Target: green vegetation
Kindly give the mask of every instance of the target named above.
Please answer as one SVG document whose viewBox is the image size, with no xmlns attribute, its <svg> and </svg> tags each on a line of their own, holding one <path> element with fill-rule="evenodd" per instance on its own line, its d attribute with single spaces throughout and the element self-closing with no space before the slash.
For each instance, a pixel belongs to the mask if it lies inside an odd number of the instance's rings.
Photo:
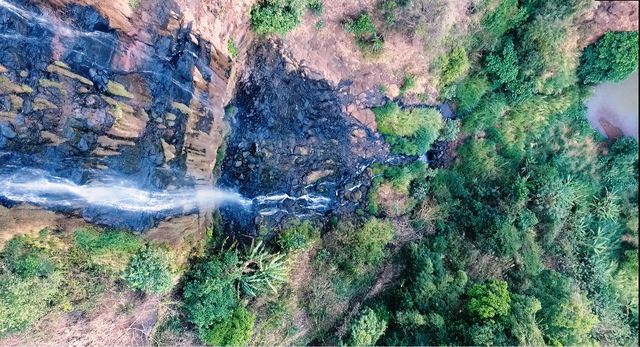
<svg viewBox="0 0 640 347">
<path fill-rule="evenodd" d="M 116 96 L 120 96 L 126 98 L 133 99 L 134 95 L 128 92 L 122 84 L 112 81 L 108 81 L 107 86 L 107 92 L 112 95 Z"/>
<path fill-rule="evenodd" d="M 578 73 L 584 83 L 599 83 L 607 81 L 616 83 L 624 80 L 632 73 L 638 70 L 638 58 L 639 54 L 638 43 L 638 32 L 607 32 L 602 39 L 591 45 L 584 50 L 581 57 L 581 63 Z"/>
<path fill-rule="evenodd" d="M 235 44 L 235 39 L 231 38 L 227 40 L 227 49 L 232 59 L 235 59 L 238 55 L 238 49 Z"/>
<path fill-rule="evenodd" d="M 379 318 L 377 314 L 370 308 L 360 313 L 360 318 L 353 322 L 350 328 L 350 336 L 346 346 L 373 346 L 384 333 L 387 326 L 387 322 Z"/>
<path fill-rule="evenodd" d="M 129 287 L 133 290 L 140 290 L 158 294 L 163 294 L 170 291 L 173 286 L 172 274 L 170 267 L 170 258 L 168 252 L 155 248 L 145 248 L 140 250 L 137 254 L 132 257 L 130 266 L 124 273 L 123 278 L 129 282 Z"/>
<path fill-rule="evenodd" d="M 379 56 L 382 52 L 384 47 L 384 42 L 382 38 L 378 33 L 378 28 L 374 23 L 371 16 L 369 14 L 363 13 L 356 19 L 348 18 L 344 21 L 343 26 L 347 32 L 354 35 L 356 39 L 356 43 L 363 54 L 366 58 Z"/>
<path fill-rule="evenodd" d="M 211 329 L 207 333 L 203 339 L 206 344 L 213 346 L 245 346 L 250 340 L 253 330 L 255 319 L 256 317 L 245 308 L 240 306 L 235 309 L 231 318 L 223 323 L 216 325 Z"/>
<path fill-rule="evenodd" d="M 378 131 L 387 135 L 386 140 L 392 145 L 392 152 L 413 155 L 419 155 L 425 153 L 430 147 L 433 142 L 437 140 L 441 130 L 444 126 L 444 122 L 441 115 L 437 109 L 429 108 L 415 108 L 407 110 L 403 110 L 395 103 L 390 102 L 383 107 L 373 109 L 378 127 Z"/>
<path fill-rule="evenodd" d="M 18 236 L 6 242 L 0 256 L 0 328 L 0 337 L 24 331 L 42 317 L 51 312 L 70 311 L 76 309 L 86 310 L 98 295 L 117 292 L 119 279 L 133 273 L 137 280 L 130 283 L 138 289 L 144 289 L 157 292 L 168 291 L 172 286 L 163 285 L 163 281 L 171 284 L 171 278 L 167 278 L 157 270 L 157 253 L 155 246 L 145 248 L 145 242 L 138 237 L 126 232 L 80 229 L 69 235 L 51 235 L 45 229 L 37 235 L 28 235 Z"/>
<path fill-rule="evenodd" d="M 303 14 L 307 8 L 312 8 L 320 17 L 323 10 L 322 4 L 317 0 L 264 0 L 258 5 L 253 7 L 251 11 L 251 17 L 252 27 L 258 34 L 263 35 L 273 33 L 277 33 L 284 36 L 299 25 Z"/>
</svg>

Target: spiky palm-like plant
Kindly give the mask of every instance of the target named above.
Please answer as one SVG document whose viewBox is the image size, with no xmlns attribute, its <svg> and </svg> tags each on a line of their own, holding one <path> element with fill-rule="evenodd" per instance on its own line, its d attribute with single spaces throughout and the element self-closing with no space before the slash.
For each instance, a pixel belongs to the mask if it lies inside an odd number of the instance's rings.
<svg viewBox="0 0 640 347">
<path fill-rule="evenodd" d="M 239 280 L 239 287 L 247 294 L 253 296 L 270 289 L 277 294 L 276 285 L 287 281 L 289 268 L 286 263 L 286 256 L 279 254 L 271 254 L 262 247 L 262 240 L 256 244 L 252 244 L 241 262 L 242 270 L 242 274 Z"/>
</svg>

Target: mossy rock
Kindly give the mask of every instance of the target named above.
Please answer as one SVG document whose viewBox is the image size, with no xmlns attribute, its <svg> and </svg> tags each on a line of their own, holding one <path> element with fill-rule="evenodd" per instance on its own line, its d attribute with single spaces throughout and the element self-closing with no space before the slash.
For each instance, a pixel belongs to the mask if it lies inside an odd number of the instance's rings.
<svg viewBox="0 0 640 347">
<path fill-rule="evenodd" d="M 11 104 L 11 109 L 16 110 L 18 110 L 22 108 L 23 104 L 23 99 L 20 97 L 16 95 L 11 95 L 9 96 Z"/>
<path fill-rule="evenodd" d="M 75 79 L 86 85 L 90 86 L 94 85 L 92 81 L 91 81 L 86 78 L 76 74 L 70 71 L 66 70 L 69 67 L 63 68 L 59 67 L 61 66 L 54 65 L 50 65 L 47 67 L 47 71 L 51 73 L 55 73 L 71 78 Z"/>
<path fill-rule="evenodd" d="M 171 107 L 178 110 L 182 113 L 187 115 L 191 115 L 191 110 L 187 105 L 180 103 L 172 102 L 171 105 Z"/>
<path fill-rule="evenodd" d="M 57 106 L 45 99 L 37 98 L 35 98 L 32 103 L 32 109 L 35 111 L 43 110 L 48 109 L 57 109 Z"/>
<path fill-rule="evenodd" d="M 131 99 L 135 96 L 134 95 L 128 92 L 122 84 L 113 81 L 109 81 L 107 85 L 107 92 L 112 95 L 117 96 L 119 96 Z"/>
<path fill-rule="evenodd" d="M 42 87 L 47 88 L 54 87 L 52 88 L 57 88 L 63 96 L 66 95 L 66 91 L 64 88 L 64 84 L 59 82 L 52 81 L 48 79 L 40 79 L 38 84 Z"/>
<path fill-rule="evenodd" d="M 0 76 L 0 95 L 2 94 L 19 93 L 23 92 L 22 88 L 19 85 L 12 83 L 10 79 L 6 76 Z"/>
</svg>

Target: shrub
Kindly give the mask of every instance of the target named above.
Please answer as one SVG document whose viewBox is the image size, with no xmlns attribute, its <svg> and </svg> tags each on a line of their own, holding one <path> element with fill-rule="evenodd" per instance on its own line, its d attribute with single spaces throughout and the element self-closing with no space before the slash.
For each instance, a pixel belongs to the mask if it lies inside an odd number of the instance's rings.
<svg viewBox="0 0 640 347">
<path fill-rule="evenodd" d="M 625 251 L 623 260 L 613 275 L 611 283 L 616 293 L 618 293 L 618 299 L 621 305 L 628 308 L 637 315 L 638 311 L 638 304 L 639 262 L 638 249 Z"/>
<path fill-rule="evenodd" d="M 482 319 L 492 318 L 496 316 L 500 316 L 507 317 L 510 308 L 509 304 L 511 300 L 510 295 L 507 289 L 507 282 L 491 279 L 480 285 L 475 285 L 468 293 L 470 299 L 467 305 L 469 313 Z"/>
<path fill-rule="evenodd" d="M 581 64 L 578 70 L 579 77 L 586 83 L 598 83 L 606 81 L 613 82 L 621 82 L 638 69 L 639 55 L 639 38 L 637 30 L 628 32 L 607 32 L 602 39 L 586 48 L 583 52 L 581 58 Z"/>
<path fill-rule="evenodd" d="M 489 90 L 489 83 L 485 75 L 475 75 L 465 79 L 458 84 L 456 88 L 455 97 L 458 102 L 458 110 L 461 112 L 465 112 L 470 111 L 476 107 L 484 94 Z"/>
<path fill-rule="evenodd" d="M 500 2 L 494 9 L 487 9 L 484 13 L 481 23 L 487 32 L 497 38 L 503 36 L 506 32 L 524 22 L 528 16 L 525 8 L 518 8 L 518 0 L 505 0 Z M 492 2 L 490 1 L 485 1 L 485 6 Z"/>
<path fill-rule="evenodd" d="M 308 5 L 309 8 L 313 10 L 314 10 L 315 14 L 320 17 L 323 15 L 324 7 L 322 3 L 321 4 L 319 0 L 311 0 Z"/>
<path fill-rule="evenodd" d="M 504 45 L 501 52 L 497 54 L 495 53 L 490 53 L 485 60 L 485 70 L 492 78 L 494 83 L 498 85 L 508 84 L 513 82 L 517 79 L 519 71 L 518 60 L 517 54 L 514 48 L 513 40 L 508 39 Z"/>
<path fill-rule="evenodd" d="M 9 334 L 19 332 L 30 326 L 50 311 L 52 302 L 60 294 L 62 279 L 59 274 L 53 274 L 47 277 L 33 276 L 27 276 L 25 277 L 7 272 L 0 274 L 0 338 L 4 337 Z"/>
<path fill-rule="evenodd" d="M 365 13 L 361 15 L 356 21 L 350 18 L 345 21 L 343 25 L 346 31 L 351 34 L 358 36 L 368 34 L 372 34 L 377 32 L 377 28 L 372 19 L 370 15 Z"/>
<path fill-rule="evenodd" d="M 302 15 L 309 5 L 309 0 L 264 0 L 261 5 L 252 7 L 251 16 L 252 27 L 258 34 L 263 35 L 271 33 L 277 33 L 284 36 L 300 24 Z"/>
<path fill-rule="evenodd" d="M 278 235 L 277 244 L 286 251 L 292 250 L 293 251 L 301 249 L 306 249 L 310 244 L 312 242 L 320 236 L 318 231 L 307 219 L 301 223 L 297 220 Z"/>
<path fill-rule="evenodd" d="M 404 78 L 403 85 L 400 89 L 400 96 L 404 95 L 407 91 L 411 90 L 416 87 L 417 76 L 413 75 L 405 75 Z"/>
<path fill-rule="evenodd" d="M 357 264 L 378 265 L 384 256 L 384 248 L 394 235 L 394 231 L 392 223 L 388 221 L 371 218 L 365 224 L 349 237 L 349 243 L 351 247 L 350 252 L 351 252 L 353 261 Z"/>
<path fill-rule="evenodd" d="M 451 142 L 456 140 L 460 130 L 461 120 L 457 119 L 449 119 L 445 121 L 445 126 L 442 130 L 440 135 L 438 139 L 440 141 L 444 141 Z"/>
<path fill-rule="evenodd" d="M 466 176 L 469 180 L 477 179 L 481 180 L 490 178 L 498 173 L 498 168 L 500 165 L 500 159 L 496 152 L 494 143 L 490 141 L 482 139 L 474 139 L 467 141 L 458 150 L 459 156 L 462 160 L 455 169 Z"/>
<path fill-rule="evenodd" d="M 468 69 L 469 65 L 468 57 L 464 48 L 462 47 L 458 47 L 450 55 L 443 58 L 442 66 L 442 83 L 445 85 L 450 83 L 457 79 L 460 75 Z"/>
<path fill-rule="evenodd" d="M 57 272 L 52 260 L 45 250 L 41 249 L 38 245 L 32 244 L 26 236 L 20 236 L 7 241 L 0 256 L 0 339 L 11 333 L 17 333 L 27 328 L 51 310 L 57 303 L 58 299 L 64 295 L 61 287 L 63 280 L 62 276 Z"/>
<path fill-rule="evenodd" d="M 359 318 L 350 325 L 350 336 L 347 342 L 347 346 L 373 346 L 386 330 L 387 326 L 387 322 L 379 318 L 375 311 L 370 308 L 367 308 L 361 313 Z"/>
<path fill-rule="evenodd" d="M 415 108 L 407 110 L 403 110 L 395 103 L 389 103 L 383 107 L 371 109 L 376 116 L 376 121 L 378 125 L 378 131 L 387 135 L 386 140 L 391 144 L 393 153 L 400 153 L 412 155 L 417 155 L 425 153 L 430 147 L 433 142 L 437 140 L 440 132 L 444 125 L 441 115 L 437 109 L 433 108 Z"/>
<path fill-rule="evenodd" d="M 245 346 L 250 340 L 253 332 L 253 328 L 256 317 L 245 308 L 243 307 L 237 307 L 234 312 L 231 318 L 225 322 L 215 325 L 207 331 L 203 340 L 207 344 L 213 346 Z"/>
<path fill-rule="evenodd" d="M 110 275 L 120 276 L 124 270 L 128 267 L 131 257 L 143 246 L 142 240 L 131 233 L 116 231 L 99 232 L 95 230 L 81 229 L 74 231 L 75 242 L 81 251 L 89 256 L 89 266 L 97 271 Z"/>
<path fill-rule="evenodd" d="M 135 255 L 131 259 L 130 267 L 124 273 L 123 278 L 129 282 L 129 287 L 133 290 L 140 290 L 158 294 L 162 294 L 170 291 L 173 286 L 172 274 L 169 266 L 170 259 L 169 255 L 164 251 L 153 247 L 148 247 L 141 250 Z"/>
<path fill-rule="evenodd" d="M 242 271 L 238 264 L 238 258 L 235 252 L 226 251 L 194 266 L 191 271 L 187 274 L 183 290 L 182 301 L 189 321 L 196 325 L 203 340 L 211 326 L 225 322 L 230 319 L 238 305 L 237 293 L 234 282 L 241 276 Z"/>
<path fill-rule="evenodd" d="M 467 134 L 473 134 L 491 127 L 495 126 L 504 115 L 507 109 L 506 97 L 502 94 L 490 94 L 482 99 L 478 107 L 472 112 L 464 117 L 463 120 L 462 131 Z"/>
</svg>

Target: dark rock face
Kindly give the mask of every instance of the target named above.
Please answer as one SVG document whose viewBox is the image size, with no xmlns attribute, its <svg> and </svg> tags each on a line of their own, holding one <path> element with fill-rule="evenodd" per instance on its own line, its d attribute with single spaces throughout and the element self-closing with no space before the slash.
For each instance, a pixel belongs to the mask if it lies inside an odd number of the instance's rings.
<svg viewBox="0 0 640 347">
<path fill-rule="evenodd" d="M 324 81 L 308 79 L 293 67 L 281 53 L 278 44 L 266 42 L 256 48 L 246 76 L 239 85 L 234 104 L 236 112 L 231 121 L 232 132 L 229 138 L 220 185 L 238 190 L 243 196 L 252 199 L 258 214 L 273 220 L 286 216 L 306 216 L 323 213 L 345 203 L 357 193 L 347 190 L 358 183 L 365 168 L 375 161 L 383 161 L 388 152 L 386 143 L 360 123 L 343 113 L 335 91 Z M 238 223 L 234 228 L 245 229 L 251 225 L 252 217 L 238 218 L 237 214 L 228 208 L 224 217 Z"/>
<path fill-rule="evenodd" d="M 215 102 L 220 96 L 209 95 L 208 90 L 225 90 L 228 75 L 217 76 L 211 68 L 211 45 L 190 33 L 190 25 L 174 30 L 171 35 L 159 34 L 167 23 L 170 10 L 177 11 L 176 3 L 159 1 L 153 12 L 157 17 L 153 25 L 140 24 L 148 41 L 141 42 L 117 32 L 93 7 L 70 4 L 61 9 L 50 9 L 44 14 L 35 3 L 28 2 L 0 0 L 0 178 L 25 167 L 40 170 L 80 185 L 111 181 L 119 179 L 135 182 L 140 189 L 155 190 L 212 185 L 216 151 L 222 140 L 221 132 L 222 106 Z M 136 230 L 144 230 L 157 224 L 167 214 L 157 213 L 146 215 L 130 214 L 94 207 L 77 207 L 73 212 L 99 224 Z M 202 91 L 196 89 L 192 75 L 194 68 L 198 70 L 205 86 Z M 13 202 L 5 200 L 0 202 L 9 207 Z M 209 83 L 216 83 L 215 88 L 205 88 Z"/>
</svg>

